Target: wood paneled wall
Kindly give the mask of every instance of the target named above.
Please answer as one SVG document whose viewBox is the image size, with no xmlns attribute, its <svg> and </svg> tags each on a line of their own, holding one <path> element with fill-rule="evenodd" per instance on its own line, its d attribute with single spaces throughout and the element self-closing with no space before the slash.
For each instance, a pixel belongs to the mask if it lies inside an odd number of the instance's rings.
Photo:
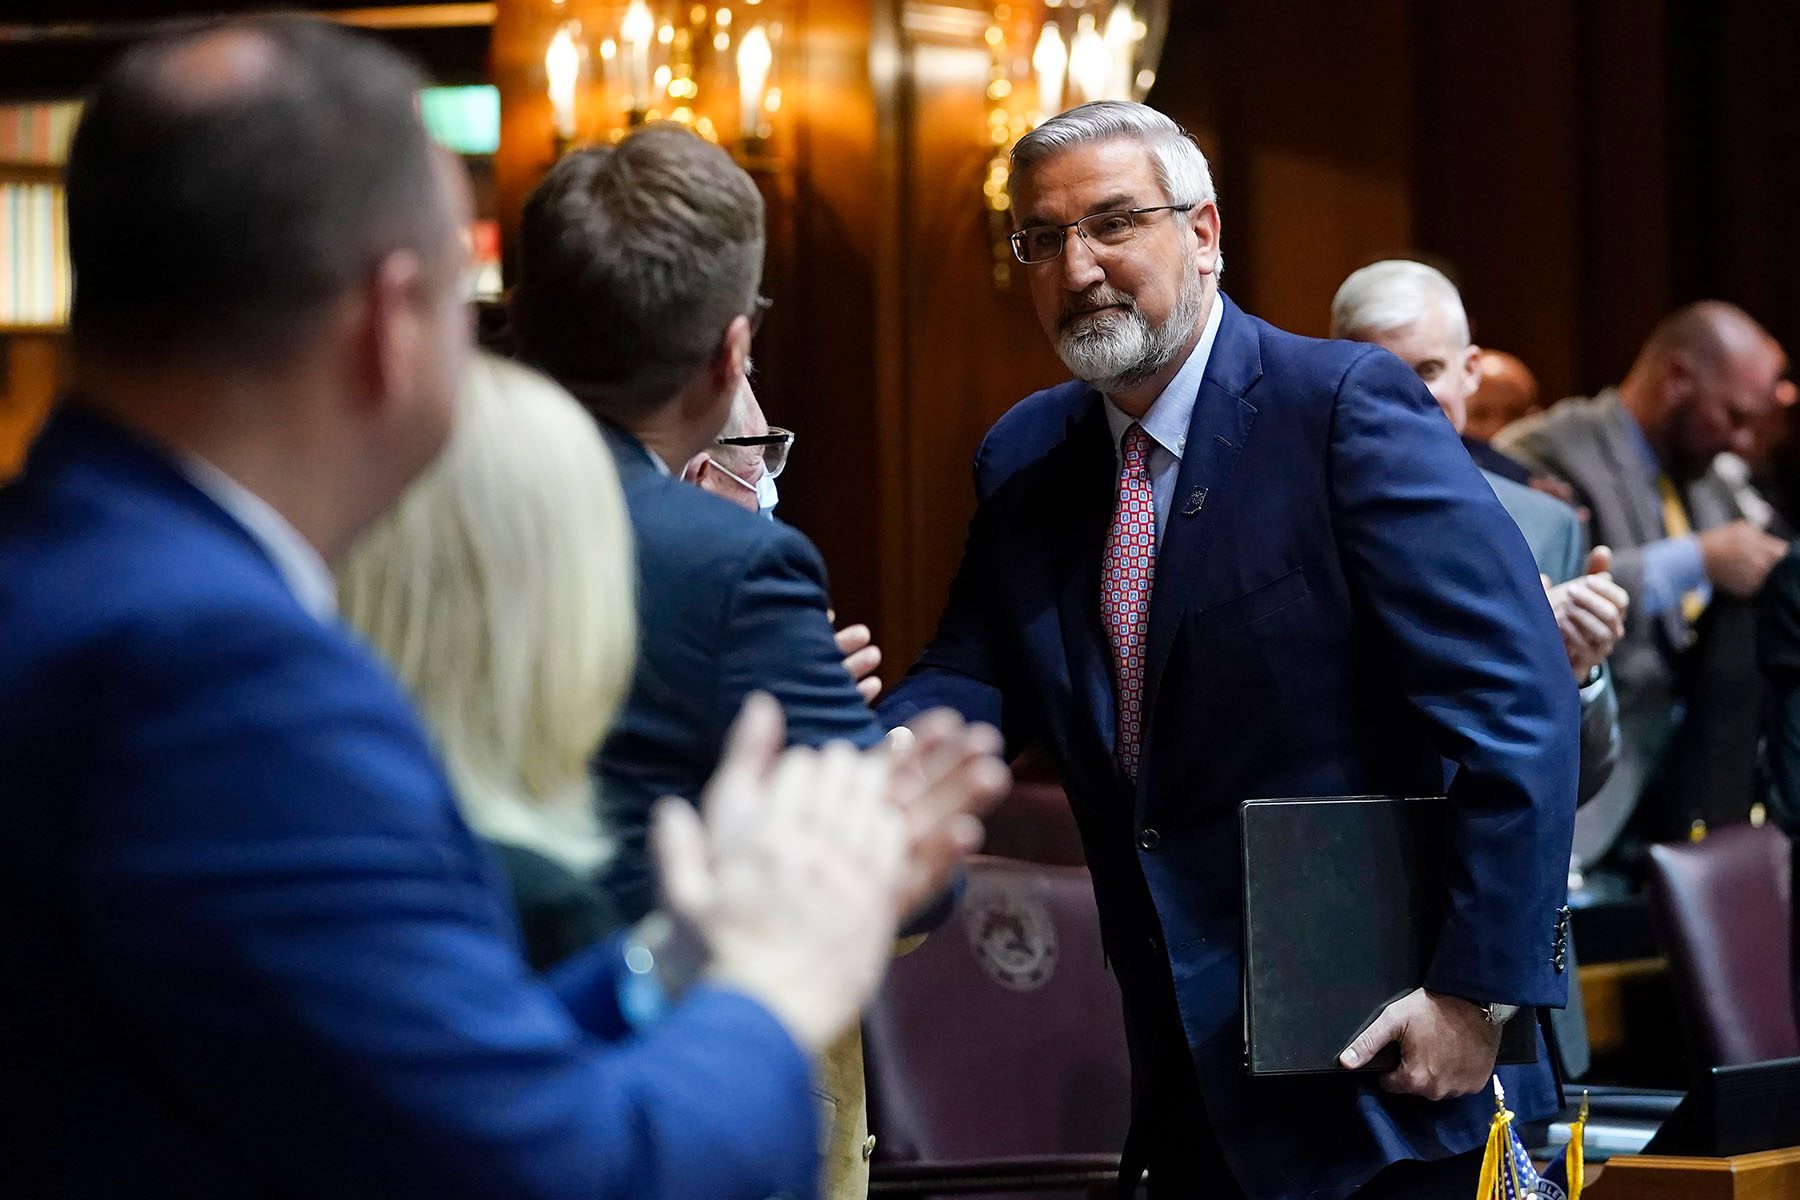
<svg viewBox="0 0 1800 1200">
<path fill-rule="evenodd" d="M 1249 310 L 1301 333 L 1324 334 L 1330 297 L 1346 272 L 1381 255 L 1420 254 L 1442 263 L 1461 282 L 1479 340 L 1524 356 L 1551 396 L 1591 390 L 1619 378 L 1648 327 L 1673 304 L 1712 293 L 1743 302 L 1792 346 L 1800 336 L 1800 225 L 1791 215 L 1800 187 L 1800 75 L 1786 68 L 1800 50 L 1800 11 L 1793 6 L 1689 0 L 1516 0 L 1372 0 L 1352 6 L 1289 0 L 1176 0 L 1152 102 L 1193 131 L 1212 161 L 1223 204 L 1227 290 Z M 827 558 L 841 615 L 874 623 L 895 676 L 930 634 L 973 506 L 967 465 L 982 432 L 1016 399 L 1064 375 L 1035 324 L 1019 282 L 1010 294 L 993 286 L 982 197 L 984 54 L 945 31 L 950 7 L 917 0 L 798 0 L 791 95 L 801 119 L 789 166 L 762 179 L 773 229 L 766 290 L 778 302 L 755 348 L 769 417 L 799 432 L 794 462 L 782 480 L 783 515 L 812 534 Z M 501 208 L 514 210 L 541 146 L 501 169 Z M 494 64 L 542 59 L 539 33 L 512 47 L 496 30 Z M 540 96 L 507 108 L 508 130 L 547 123 Z"/>
<path fill-rule="evenodd" d="M 58 390 L 63 386 L 66 369 L 65 339 L 57 333 L 0 333 L 0 481 L 11 477 L 22 464 L 28 445 L 43 421 Z"/>
</svg>

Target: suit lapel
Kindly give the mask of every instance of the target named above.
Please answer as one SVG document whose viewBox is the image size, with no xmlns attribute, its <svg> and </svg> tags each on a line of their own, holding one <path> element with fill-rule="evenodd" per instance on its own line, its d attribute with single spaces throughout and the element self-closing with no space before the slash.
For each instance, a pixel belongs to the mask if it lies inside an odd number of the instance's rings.
<svg viewBox="0 0 1800 1200">
<path fill-rule="evenodd" d="M 1645 465 L 1635 447 L 1638 434 L 1627 424 L 1633 419 L 1625 413 L 1616 394 L 1609 391 L 1604 396 L 1606 415 L 1612 426 L 1608 436 L 1599 439 L 1600 451 L 1607 461 L 1614 478 L 1625 482 L 1632 533 L 1639 546 L 1664 537 L 1662 502 L 1654 484 L 1644 480 Z"/>
<path fill-rule="evenodd" d="M 1156 566 L 1149 619 L 1147 672 L 1144 705 L 1146 717 L 1153 712 L 1163 670 L 1188 597 L 1195 593 L 1205 562 L 1205 549 L 1235 467 L 1258 410 L 1243 398 L 1261 376 L 1260 347 L 1255 325 L 1220 292 L 1217 301 L 1227 307 L 1197 396 Z"/>
<path fill-rule="evenodd" d="M 1115 730 L 1113 672 L 1099 607 L 1100 575 L 1106 535 L 1113 514 L 1116 454 L 1098 393 L 1090 391 L 1087 411 L 1072 423 L 1061 452 L 1067 455 L 1065 468 L 1050 472 L 1048 478 L 1058 481 L 1064 500 L 1050 510 L 1059 514 L 1051 524 L 1052 557 L 1056 574 L 1060 625 L 1072 686 L 1085 703 L 1108 756 L 1113 751 Z"/>
</svg>

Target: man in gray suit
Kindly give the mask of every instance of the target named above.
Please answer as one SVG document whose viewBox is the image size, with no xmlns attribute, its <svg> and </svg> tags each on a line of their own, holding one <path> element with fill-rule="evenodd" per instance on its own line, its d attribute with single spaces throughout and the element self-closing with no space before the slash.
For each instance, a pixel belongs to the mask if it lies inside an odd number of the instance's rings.
<svg viewBox="0 0 1800 1200">
<path fill-rule="evenodd" d="M 1605 662 L 1625 627 L 1628 593 L 1608 572 L 1610 554 L 1603 545 L 1587 555 L 1584 535 L 1573 509 L 1553 497 L 1484 470 L 1484 475 L 1524 536 L 1548 589 L 1582 701 L 1581 774 L 1578 799 L 1585 802 L 1608 780 L 1619 753 L 1617 707 Z M 1459 292 L 1447 277 L 1429 265 L 1409 260 L 1385 260 L 1353 272 L 1340 287 L 1332 303 L 1332 336 L 1382 345 L 1419 374 L 1460 435 L 1465 423 L 1468 399 L 1480 382 L 1480 349 L 1470 342 L 1468 321 Z"/>
<path fill-rule="evenodd" d="M 1546 585 L 1581 699 L 1581 757 L 1578 801 L 1586 801 L 1605 784 L 1620 754 L 1617 704 L 1606 660 L 1625 627 L 1628 593 L 1609 575 L 1610 553 L 1603 545 L 1587 553 L 1585 536 L 1573 509 L 1557 498 L 1484 469 L 1483 473 L 1524 537 Z M 1412 260 L 1383 260 L 1351 274 L 1340 287 L 1332 303 L 1332 336 L 1382 345 L 1420 375 L 1459 435 L 1465 429 L 1468 401 L 1481 382 L 1480 348 L 1471 343 L 1467 316 L 1458 290 L 1439 270 Z M 1585 1075 L 1591 1060 L 1579 988 L 1570 988 L 1568 1008 L 1552 1012 L 1552 1027 L 1564 1078 Z"/>
<path fill-rule="evenodd" d="M 1690 804 L 1703 792 L 1742 791 L 1742 810 L 1750 806 L 1749 771 L 1755 748 L 1755 713 L 1737 731 L 1720 730 L 1720 697 L 1758 687 L 1748 634 L 1749 607 L 1786 545 L 1747 520 L 1731 485 L 1719 476 L 1713 462 L 1723 451 L 1749 456 L 1756 424 L 1774 405 L 1786 358 L 1774 340 L 1742 309 L 1710 300 L 1679 309 L 1656 326 L 1621 385 L 1591 398 L 1572 398 L 1501 432 L 1495 444 L 1507 454 L 1568 480 L 1591 515 L 1591 533 L 1614 548 L 1613 572 L 1634 599 L 1613 665 L 1619 694 L 1622 755 L 1611 781 L 1577 816 L 1574 849 L 1579 867 L 1598 862 L 1616 843 L 1650 784 L 1669 792 L 1676 803 Z M 1736 763 L 1737 784 L 1726 785 L 1706 756 Z M 1697 650 L 1705 657 L 1704 670 L 1682 671 L 1682 660 Z M 1704 748 L 1727 742 L 1737 749 L 1722 756 Z M 1702 747 L 1684 756 L 1681 745 Z"/>
</svg>

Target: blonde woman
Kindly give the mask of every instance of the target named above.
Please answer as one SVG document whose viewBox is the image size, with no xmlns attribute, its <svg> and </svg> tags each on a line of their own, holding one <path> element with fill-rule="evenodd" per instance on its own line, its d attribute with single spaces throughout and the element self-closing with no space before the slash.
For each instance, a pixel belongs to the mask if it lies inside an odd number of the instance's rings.
<svg viewBox="0 0 1800 1200">
<path fill-rule="evenodd" d="M 541 968 L 572 955 L 622 923 L 596 878 L 612 847 L 596 822 L 589 763 L 622 700 L 634 657 L 633 569 L 628 519 L 613 460 L 593 420 L 555 383 L 512 362 L 481 355 L 473 362 L 460 400 L 456 429 L 445 454 L 390 513 L 358 543 L 337 574 L 342 611 L 388 661 L 425 715 L 469 823 L 497 847 L 507 868 L 531 961 Z M 867 1195 L 868 1151 L 859 1033 L 853 1025 L 821 1050 L 816 1091 L 830 1126 L 820 1163 L 825 1196 L 841 1200 Z M 924 790 L 955 798 L 944 811 L 990 805 L 1004 787 L 1004 770 L 990 757 L 998 739 L 940 714 L 921 776 L 947 785 Z M 919 889 L 923 896 L 942 886 L 947 864 Z M 951 859 L 974 843 L 967 839 L 951 846 Z"/>
<path fill-rule="evenodd" d="M 560 388 L 536 373 L 502 359 L 480 355 L 471 362 L 451 443 L 439 461 L 359 543 L 337 573 L 342 612 L 392 666 L 428 720 L 468 823 L 496 846 L 509 874 L 532 964 L 543 967 L 595 941 L 618 923 L 594 877 L 611 847 L 595 818 L 588 764 L 631 679 L 635 626 L 629 523 L 613 462 L 592 420 Z"/>
</svg>

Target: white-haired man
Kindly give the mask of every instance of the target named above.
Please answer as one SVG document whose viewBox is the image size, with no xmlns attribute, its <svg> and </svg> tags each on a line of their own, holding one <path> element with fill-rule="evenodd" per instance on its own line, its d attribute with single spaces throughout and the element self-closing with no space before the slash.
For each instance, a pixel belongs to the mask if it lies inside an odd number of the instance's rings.
<svg viewBox="0 0 1800 1200">
<path fill-rule="evenodd" d="M 1090 103 L 1049 120 L 1019 142 L 1012 159 L 1013 240 L 1043 329 L 1076 379 L 1024 399 L 987 434 L 974 460 L 979 507 L 937 636 L 882 710 L 891 723 L 942 703 L 1000 724 L 1013 747 L 1041 739 L 1059 766 L 1086 844 L 1109 958 L 1123 991 L 1138 1096 L 1122 1177 L 1148 1164 L 1153 1195 L 1326 1200 L 1472 1195 L 1493 1104 L 1484 1092 L 1510 1007 L 1563 1004 L 1566 983 L 1557 954 L 1577 777 L 1576 698 L 1561 640 L 1526 545 L 1416 375 L 1377 349 L 1293 337 L 1242 312 L 1219 291 L 1220 216 L 1205 157 L 1173 121 L 1140 104 Z M 1351 1069 L 1397 1040 L 1402 1066 L 1386 1076 L 1249 1077 L 1243 1069 L 1238 809 L 1250 797 L 1438 793 L 1449 776 L 1448 914 L 1424 987 L 1394 1002 L 1343 1053 Z M 1558 1096 L 1547 1062 L 1507 1072 L 1511 1107 L 1530 1119 L 1552 1112 Z"/>
<path fill-rule="evenodd" d="M 1630 597 L 1610 574 L 1611 551 L 1604 546 L 1586 550 L 1586 536 L 1573 508 L 1550 495 L 1483 468 L 1483 473 L 1525 538 L 1544 581 L 1579 691 L 1581 718 L 1581 768 L 1577 800 L 1586 801 L 1606 783 L 1619 758 L 1621 746 L 1617 701 L 1606 662 L 1622 634 Z M 1469 321 L 1458 289 L 1441 271 L 1419 261 L 1396 259 L 1377 262 L 1352 273 L 1338 289 L 1331 306 L 1331 336 L 1381 345 L 1418 373 L 1459 435 L 1464 433 L 1471 399 L 1482 382 L 1482 350 L 1471 342 Z M 1568 1006 L 1551 1014 L 1558 1056 L 1565 1078 L 1584 1075 L 1590 1062 L 1585 1020 L 1578 990 L 1571 988 Z M 1574 962 L 1572 941 L 1567 956 Z"/>
<path fill-rule="evenodd" d="M 1585 801 L 1605 783 L 1620 753 L 1616 702 L 1605 663 L 1623 632 L 1629 596 L 1610 574 L 1611 551 L 1602 545 L 1585 552 L 1585 536 L 1573 508 L 1557 499 L 1484 469 L 1483 473 L 1524 536 L 1545 581 L 1572 672 L 1580 688 L 1582 720 L 1579 800 Z M 1481 382 L 1480 348 L 1471 342 L 1469 322 L 1459 291 L 1442 272 L 1424 263 L 1396 258 L 1371 264 L 1346 277 L 1331 305 L 1331 336 L 1383 346 L 1419 375 L 1460 437 L 1467 422 L 1468 401 Z"/>
</svg>

